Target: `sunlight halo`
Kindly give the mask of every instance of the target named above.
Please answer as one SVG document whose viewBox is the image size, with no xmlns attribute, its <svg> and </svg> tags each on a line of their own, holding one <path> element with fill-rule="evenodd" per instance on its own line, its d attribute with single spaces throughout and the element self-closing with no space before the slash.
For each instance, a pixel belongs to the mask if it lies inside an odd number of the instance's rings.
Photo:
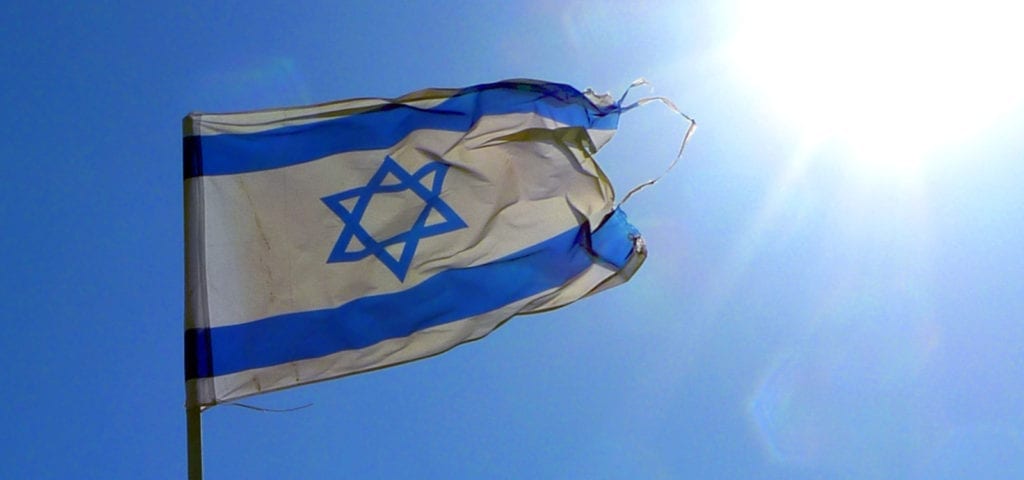
<svg viewBox="0 0 1024 480">
<path fill-rule="evenodd" d="M 742 1 L 735 10 L 736 30 L 726 49 L 726 58 L 740 82 L 749 87 L 752 94 L 789 127 L 796 128 L 805 143 L 835 143 L 848 150 L 858 169 L 865 169 L 872 174 L 909 175 L 926 165 L 935 152 L 980 132 L 1020 105 L 1024 99 L 1024 62 L 1019 62 L 1017 49 L 1024 44 L 1024 30 L 1014 25 L 1024 12 L 1017 3 L 992 0 L 965 2 L 902 0 L 866 0 L 852 3 L 836 0 L 786 0 L 772 2 Z"/>
</svg>

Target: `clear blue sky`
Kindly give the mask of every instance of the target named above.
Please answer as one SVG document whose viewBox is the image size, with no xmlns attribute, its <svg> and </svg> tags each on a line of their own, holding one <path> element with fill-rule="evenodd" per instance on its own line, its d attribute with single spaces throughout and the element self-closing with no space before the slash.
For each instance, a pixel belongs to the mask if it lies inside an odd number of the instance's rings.
<svg viewBox="0 0 1024 480">
<path fill-rule="evenodd" d="M 516 318 L 487 338 L 426 361 L 248 399 L 271 409 L 314 404 L 297 412 L 270 415 L 222 405 L 203 414 L 206 473 L 209 479 L 351 478 L 712 479 L 1024 479 L 1024 143 L 1021 101 L 1018 39 L 988 2 L 972 10 L 869 1 L 852 10 L 832 2 L 781 1 L 767 11 L 746 0 L 648 3 L 529 0 L 520 2 L 46 2 L 16 2 L 6 7 L 0 37 L 0 158 L 6 167 L 0 198 L 0 299 L 5 307 L 0 362 L 7 367 L 0 410 L 0 479 L 179 479 L 185 476 L 181 118 L 190 111 L 235 111 L 363 96 L 392 97 L 426 87 L 457 87 L 509 78 L 537 78 L 618 93 L 640 75 L 701 122 L 680 167 L 625 206 L 650 247 L 650 260 L 629 284 L 554 312 Z M 676 151 L 685 123 L 656 105 L 625 114 L 617 138 L 597 157 L 620 193 L 662 170 Z"/>
</svg>

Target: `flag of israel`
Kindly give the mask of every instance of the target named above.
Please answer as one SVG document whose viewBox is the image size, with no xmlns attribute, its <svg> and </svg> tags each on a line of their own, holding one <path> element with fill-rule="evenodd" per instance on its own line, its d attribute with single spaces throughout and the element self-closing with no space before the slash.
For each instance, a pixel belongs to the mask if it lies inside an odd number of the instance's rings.
<svg viewBox="0 0 1024 480">
<path fill-rule="evenodd" d="M 375 369 L 433 355 L 488 334 L 511 316 L 558 307 L 627 280 L 646 257 L 642 239 L 615 206 L 611 185 L 592 157 L 613 136 L 621 109 L 613 98 L 542 81 L 514 80 L 459 89 L 425 90 L 396 99 L 356 99 L 312 106 L 230 114 L 191 114 L 184 119 L 184 176 L 186 231 L 186 279 L 185 362 L 188 407 L 210 406 L 242 397 Z"/>
</svg>

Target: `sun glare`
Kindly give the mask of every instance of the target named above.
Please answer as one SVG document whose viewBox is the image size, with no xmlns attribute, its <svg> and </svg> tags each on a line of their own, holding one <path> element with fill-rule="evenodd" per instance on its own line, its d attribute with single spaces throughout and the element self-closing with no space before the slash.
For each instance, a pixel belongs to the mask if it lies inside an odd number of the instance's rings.
<svg viewBox="0 0 1024 480">
<path fill-rule="evenodd" d="M 837 143 L 850 152 L 858 167 L 876 174 L 908 174 L 925 165 L 930 154 L 984 129 L 1024 100 L 1024 62 L 1019 61 L 1019 49 L 1024 43 L 1024 30 L 1016 25 L 1024 13 L 1018 2 L 991 0 L 964 2 L 900 0 L 866 0 L 855 2 L 832 0 L 785 0 L 771 3 L 754 0 L 743 2 L 736 11 L 737 29 L 726 54 L 737 75 L 784 121 L 799 130 L 805 141 Z"/>
</svg>

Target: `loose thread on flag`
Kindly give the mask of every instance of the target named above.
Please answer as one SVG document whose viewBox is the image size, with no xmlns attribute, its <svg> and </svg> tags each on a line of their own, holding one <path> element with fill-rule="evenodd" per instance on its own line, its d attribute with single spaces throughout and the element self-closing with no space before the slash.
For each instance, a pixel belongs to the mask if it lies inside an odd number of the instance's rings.
<svg viewBox="0 0 1024 480">
<path fill-rule="evenodd" d="M 274 409 L 262 407 L 236 402 L 223 403 L 225 405 L 239 407 L 266 413 L 286 413 L 301 410 L 312 406 L 314 403 L 310 403 L 295 407 L 283 409 Z"/>
<path fill-rule="evenodd" d="M 616 210 L 620 207 L 636 193 L 658 182 L 674 168 L 682 157 L 686 146 L 689 140 L 696 129 L 697 123 L 694 119 L 679 109 L 672 100 L 661 96 L 643 97 L 625 107 L 620 107 L 620 112 L 625 112 L 652 102 L 660 102 L 672 111 L 687 120 L 689 124 L 682 140 L 677 154 L 664 171 L 659 175 L 636 186 L 629 190 L 622 199 L 616 204 Z M 619 100 L 619 105 L 621 105 L 630 91 L 636 87 L 650 84 L 645 78 L 639 78 L 631 83 Z"/>
</svg>

